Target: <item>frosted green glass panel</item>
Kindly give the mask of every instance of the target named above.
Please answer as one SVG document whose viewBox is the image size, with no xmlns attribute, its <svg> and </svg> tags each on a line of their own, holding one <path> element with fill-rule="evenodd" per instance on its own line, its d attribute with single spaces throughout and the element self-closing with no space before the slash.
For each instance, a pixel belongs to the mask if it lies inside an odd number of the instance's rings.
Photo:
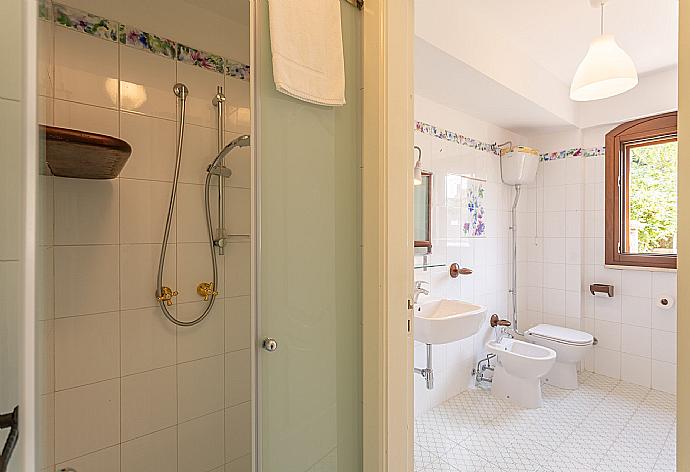
<svg viewBox="0 0 690 472">
<path fill-rule="evenodd" d="M 302 102 L 277 92 L 272 78 L 266 2 L 259 2 L 259 16 L 262 22 L 259 126 L 260 152 L 259 162 L 260 258 L 258 286 L 259 308 L 259 338 L 275 337 L 280 345 L 275 352 L 260 351 L 260 452 L 263 472 L 356 472 L 361 470 L 361 266 L 360 262 L 361 228 L 360 180 L 361 154 L 361 55 L 360 35 L 361 12 L 342 1 L 343 30 L 346 68 L 346 106 L 339 108 L 323 107 Z"/>
</svg>

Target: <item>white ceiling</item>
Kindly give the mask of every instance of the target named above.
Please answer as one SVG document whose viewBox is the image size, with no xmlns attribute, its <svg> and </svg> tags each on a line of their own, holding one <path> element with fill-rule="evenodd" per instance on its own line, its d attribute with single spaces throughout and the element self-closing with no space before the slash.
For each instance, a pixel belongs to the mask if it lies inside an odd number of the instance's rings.
<svg viewBox="0 0 690 472">
<path fill-rule="evenodd" d="M 632 58 L 640 75 L 640 85 L 622 96 L 585 104 L 571 101 L 568 97 L 570 82 L 592 39 L 599 34 L 600 10 L 590 6 L 589 0 L 415 0 L 415 92 L 425 97 L 519 133 L 567 126 L 584 127 L 598 125 L 603 120 L 621 121 L 677 108 L 678 0 L 610 0 L 605 9 L 605 32 L 614 34 L 619 44 Z"/>
<path fill-rule="evenodd" d="M 485 0 L 480 2 L 471 2 L 467 7 L 468 20 L 485 24 L 497 34 L 502 36 L 563 82 L 569 85 L 577 66 L 586 53 L 591 39 L 599 34 L 600 24 L 600 10 L 591 7 L 588 0 Z M 619 44 L 632 58 L 640 74 L 677 65 L 678 49 L 678 0 L 610 0 L 605 7 L 605 32 L 614 34 Z"/>
</svg>

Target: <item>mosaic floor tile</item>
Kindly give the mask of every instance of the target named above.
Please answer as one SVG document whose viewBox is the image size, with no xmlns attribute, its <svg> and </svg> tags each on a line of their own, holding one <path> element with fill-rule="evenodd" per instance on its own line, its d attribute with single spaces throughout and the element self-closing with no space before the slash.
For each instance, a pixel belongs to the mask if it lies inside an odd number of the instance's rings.
<svg viewBox="0 0 690 472">
<path fill-rule="evenodd" d="M 541 409 L 526 410 L 496 399 L 486 390 L 473 389 L 462 393 L 415 419 L 415 441 L 419 443 L 419 459 L 415 455 L 415 471 L 463 471 L 598 472 L 675 471 L 675 430 L 676 396 L 626 383 L 593 373 L 579 373 L 580 389 L 564 390 L 548 385 L 543 387 L 544 405 Z"/>
</svg>

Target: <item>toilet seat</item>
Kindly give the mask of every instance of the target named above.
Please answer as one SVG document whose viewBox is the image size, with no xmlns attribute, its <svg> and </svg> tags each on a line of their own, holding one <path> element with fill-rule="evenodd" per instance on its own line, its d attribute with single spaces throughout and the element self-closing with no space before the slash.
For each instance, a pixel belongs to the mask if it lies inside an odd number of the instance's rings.
<svg viewBox="0 0 690 472">
<path fill-rule="evenodd" d="M 525 331 L 525 335 L 544 339 L 563 344 L 578 346 L 585 346 L 592 345 L 594 341 L 593 335 L 585 332 L 553 325 L 545 324 L 540 324 Z"/>
</svg>

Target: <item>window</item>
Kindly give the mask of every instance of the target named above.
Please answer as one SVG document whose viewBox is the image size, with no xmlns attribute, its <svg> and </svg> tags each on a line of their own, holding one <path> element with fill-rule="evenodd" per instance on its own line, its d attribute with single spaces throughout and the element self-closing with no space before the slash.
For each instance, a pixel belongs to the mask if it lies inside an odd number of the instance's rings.
<svg viewBox="0 0 690 472">
<path fill-rule="evenodd" d="M 670 268 L 676 268 L 677 202 L 677 113 L 673 112 L 637 120 L 620 125 L 606 135 L 606 234 L 605 263 L 611 265 Z"/>
</svg>

